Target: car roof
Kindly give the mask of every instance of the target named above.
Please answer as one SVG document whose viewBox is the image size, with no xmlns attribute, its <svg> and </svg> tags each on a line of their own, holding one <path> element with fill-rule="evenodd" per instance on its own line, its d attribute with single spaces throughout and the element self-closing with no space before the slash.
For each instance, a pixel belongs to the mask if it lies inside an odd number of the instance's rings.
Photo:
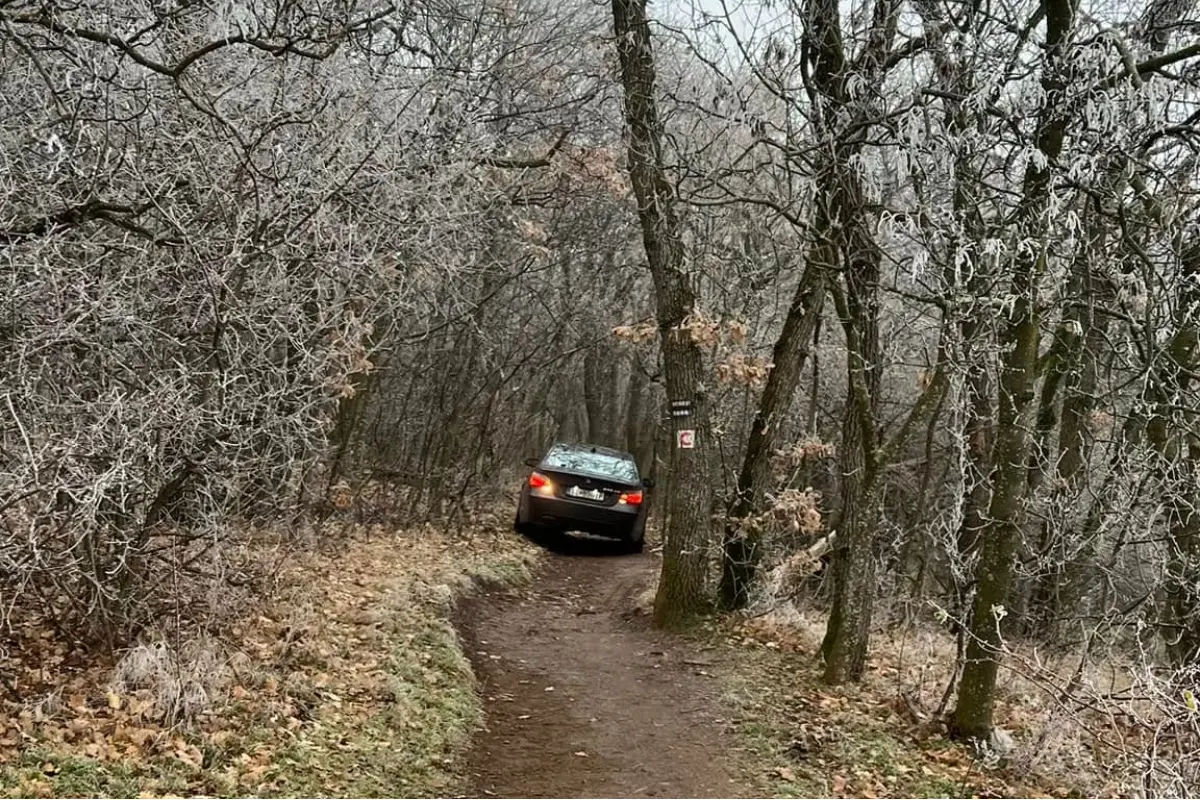
<svg viewBox="0 0 1200 800">
<path fill-rule="evenodd" d="M 631 460 L 635 460 L 633 455 L 625 451 L 620 450 L 587 443 L 578 443 L 556 442 L 551 449 L 560 448 L 577 451 L 592 452 Z"/>
</svg>

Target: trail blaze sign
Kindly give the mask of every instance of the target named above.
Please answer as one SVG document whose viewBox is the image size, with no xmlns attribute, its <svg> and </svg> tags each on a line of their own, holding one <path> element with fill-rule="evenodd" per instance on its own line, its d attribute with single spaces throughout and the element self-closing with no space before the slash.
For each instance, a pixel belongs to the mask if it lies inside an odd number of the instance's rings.
<svg viewBox="0 0 1200 800">
<path fill-rule="evenodd" d="M 679 418 L 691 416 L 692 409 L 690 400 L 672 400 L 670 403 L 670 413 L 672 417 Z"/>
<path fill-rule="evenodd" d="M 694 449 L 695 445 L 695 431 L 692 429 L 681 429 L 676 432 L 677 448 L 682 449 Z"/>
</svg>

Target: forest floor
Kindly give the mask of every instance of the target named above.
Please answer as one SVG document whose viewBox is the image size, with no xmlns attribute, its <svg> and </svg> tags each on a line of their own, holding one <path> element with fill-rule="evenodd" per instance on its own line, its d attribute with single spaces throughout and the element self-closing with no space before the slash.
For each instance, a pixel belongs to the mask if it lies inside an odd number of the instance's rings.
<svg viewBox="0 0 1200 800">
<path fill-rule="evenodd" d="M 709 796 L 1065 796 L 1070 790 L 1024 783 L 1002 765 L 986 770 L 933 727 L 912 721 L 896 697 L 877 682 L 842 691 L 820 685 L 810 644 L 751 619 L 717 618 L 683 635 L 653 630 L 648 616 L 660 561 L 656 555 L 616 555 L 600 542 L 567 538 L 551 548 L 532 547 L 494 520 L 473 533 L 359 531 L 318 552 L 290 552 L 272 595 L 187 648 L 149 641 L 110 660 L 83 658 L 42 629 L 11 628 L 0 654 L 8 694 L 0 707 L 0 796 L 549 796 L 686 797 Z"/>
<path fill-rule="evenodd" d="M 601 541 L 569 538 L 541 544 L 548 550 L 525 587 L 478 596 L 459 607 L 456 620 L 484 696 L 485 725 L 468 752 L 463 796 L 482 797 L 981 797 L 1078 795 L 1074 790 L 1030 782 L 1000 763 L 985 769 L 961 746 L 947 741 L 940 726 L 914 719 L 899 698 L 873 685 L 836 689 L 822 685 L 812 649 L 786 632 L 745 619 L 715 619 L 684 635 L 656 632 L 648 622 L 660 560 L 655 555 L 621 556 Z"/>
<path fill-rule="evenodd" d="M 460 627 L 485 697 L 486 723 L 467 758 L 468 794 L 478 797 L 743 797 L 748 791 L 716 676 L 714 647 L 697 640 L 658 633 L 651 628 L 646 613 L 658 561 L 651 556 L 614 555 L 605 542 L 565 538 L 546 556 L 530 589 L 474 599 L 460 609 Z"/>
<path fill-rule="evenodd" d="M 109 658 L 71 646 L 46 625 L 23 615 L 0 634 L 0 779 L 0 797 L 292 796 L 379 797 L 445 795 L 457 787 L 463 753 L 483 714 L 474 679 L 449 618 L 456 599 L 492 587 L 527 582 L 536 551 L 494 520 L 451 535 L 427 527 L 408 530 L 331 525 L 306 547 L 259 540 L 244 546 L 255 560 L 281 564 L 270 587 L 232 613 L 208 622 L 204 634 L 181 641 L 147 634 L 144 642 Z"/>
</svg>

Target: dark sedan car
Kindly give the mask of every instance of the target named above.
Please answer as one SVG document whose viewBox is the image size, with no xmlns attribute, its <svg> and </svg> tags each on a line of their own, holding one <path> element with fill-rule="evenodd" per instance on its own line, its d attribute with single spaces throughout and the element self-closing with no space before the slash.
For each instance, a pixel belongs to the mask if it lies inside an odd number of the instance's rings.
<svg viewBox="0 0 1200 800">
<path fill-rule="evenodd" d="M 555 443 L 541 459 L 530 459 L 525 463 L 534 469 L 520 491 L 515 527 L 517 532 L 528 535 L 540 532 L 558 533 L 576 531 L 620 540 L 629 552 L 641 552 L 644 548 L 647 507 L 645 491 L 653 487 L 653 481 L 640 477 L 635 458 L 627 452 L 586 444 Z"/>
</svg>

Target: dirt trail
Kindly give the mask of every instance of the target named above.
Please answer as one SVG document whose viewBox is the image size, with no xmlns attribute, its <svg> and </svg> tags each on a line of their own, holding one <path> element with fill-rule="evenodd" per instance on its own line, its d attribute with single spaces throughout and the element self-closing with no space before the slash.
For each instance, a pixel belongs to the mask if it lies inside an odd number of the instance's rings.
<svg viewBox="0 0 1200 800">
<path fill-rule="evenodd" d="M 638 598 L 650 585 L 658 562 L 650 556 L 617 556 L 606 552 L 603 544 L 584 540 L 549 553 L 531 588 L 516 596 L 487 596 L 474 600 L 460 615 L 460 631 L 481 682 L 486 712 L 486 729 L 478 735 L 468 756 L 469 792 L 476 797 L 738 797 L 746 791 L 736 783 L 714 674 L 716 656 L 686 641 L 654 632 L 645 616 L 634 612 Z"/>
</svg>

